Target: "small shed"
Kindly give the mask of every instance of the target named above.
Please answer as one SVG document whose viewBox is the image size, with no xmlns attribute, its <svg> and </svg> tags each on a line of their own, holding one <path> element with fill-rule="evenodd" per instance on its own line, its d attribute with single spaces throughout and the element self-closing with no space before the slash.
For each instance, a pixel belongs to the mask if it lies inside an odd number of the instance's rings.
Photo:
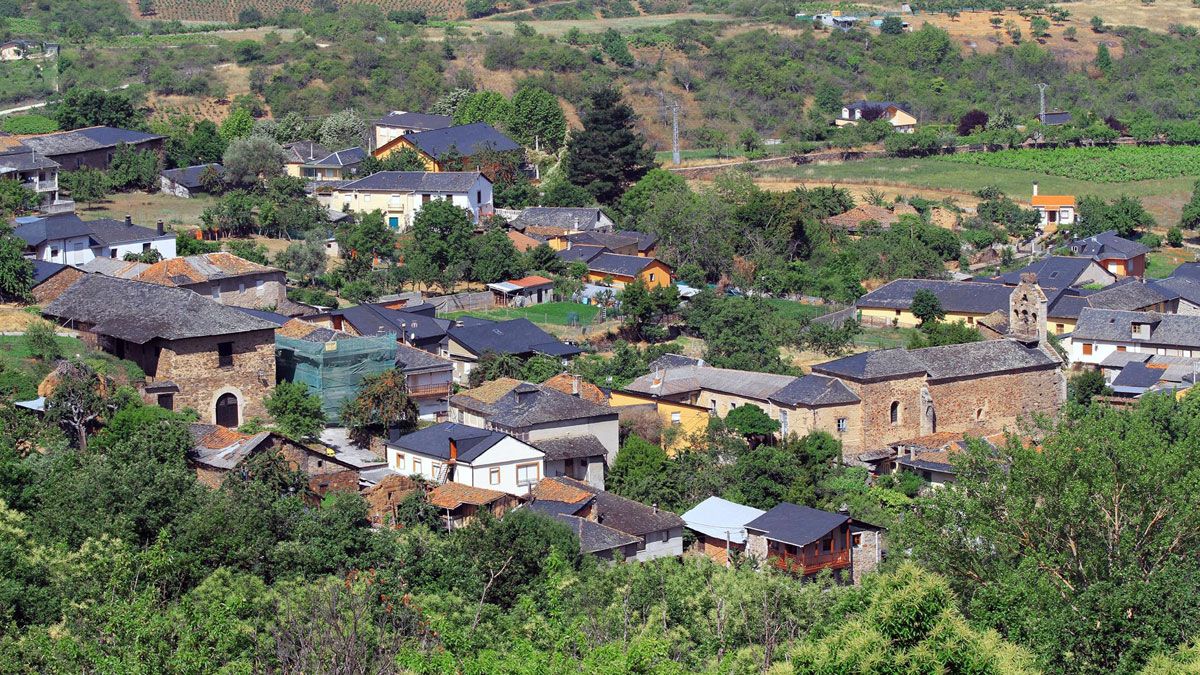
<svg viewBox="0 0 1200 675">
<path fill-rule="evenodd" d="M 554 280 L 539 276 L 527 276 L 520 279 L 488 284 L 488 288 L 492 291 L 496 307 L 524 307 L 554 301 Z"/>
</svg>

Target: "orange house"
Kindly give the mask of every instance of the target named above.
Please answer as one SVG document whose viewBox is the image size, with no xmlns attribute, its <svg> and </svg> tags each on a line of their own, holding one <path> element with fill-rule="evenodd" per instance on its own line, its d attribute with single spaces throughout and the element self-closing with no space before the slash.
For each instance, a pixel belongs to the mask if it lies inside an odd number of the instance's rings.
<svg viewBox="0 0 1200 675">
<path fill-rule="evenodd" d="M 588 266 L 587 281 L 591 283 L 610 283 L 615 288 L 619 289 L 639 278 L 650 288 L 670 285 L 673 281 L 671 268 L 659 259 L 634 255 L 623 255 L 605 252 L 598 255 L 587 261 Z"/>
<path fill-rule="evenodd" d="M 405 148 L 415 151 L 429 172 L 461 170 L 461 167 L 447 166 L 446 158 L 455 154 L 460 160 L 467 160 L 484 152 L 505 153 L 523 151 L 521 146 L 486 123 L 473 123 L 398 136 L 375 149 L 372 154 L 376 159 L 382 159 Z M 491 177 L 495 173 L 482 165 L 479 170 Z"/>
</svg>

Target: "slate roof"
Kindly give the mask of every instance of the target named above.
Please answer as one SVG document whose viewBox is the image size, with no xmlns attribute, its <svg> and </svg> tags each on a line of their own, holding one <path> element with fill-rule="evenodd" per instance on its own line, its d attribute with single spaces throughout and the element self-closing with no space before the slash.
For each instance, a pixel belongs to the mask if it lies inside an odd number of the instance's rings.
<svg viewBox="0 0 1200 675">
<path fill-rule="evenodd" d="M 530 441 L 532 445 L 545 453 L 545 460 L 557 460 L 577 458 L 602 457 L 607 456 L 607 450 L 596 436 L 588 434 L 584 436 L 564 437 L 534 441 Z"/>
<path fill-rule="evenodd" d="M 194 447 L 188 454 L 189 459 L 207 466 L 227 470 L 233 469 L 263 443 L 272 433 L 266 431 L 255 434 L 245 434 L 216 425 L 192 423 L 188 426 L 193 438 Z"/>
<path fill-rule="evenodd" d="M 139 226 L 112 219 L 83 220 L 73 213 L 65 213 L 39 217 L 24 217 L 16 219 L 14 233 L 31 246 L 38 246 L 46 242 L 87 236 L 91 239 L 90 246 L 106 245 L 174 238 L 174 234 L 159 235 L 156 229 Z"/>
<path fill-rule="evenodd" d="M 1117 235 L 1115 230 L 1110 230 L 1088 237 L 1072 241 L 1068 245 L 1073 254 L 1090 257 L 1095 260 L 1114 259 L 1127 260 L 1148 253 L 1150 249 L 1138 242 L 1123 238 Z"/>
<path fill-rule="evenodd" d="M 646 250 L 641 247 L 642 238 L 638 233 L 624 232 L 613 232 L 596 231 L 592 232 L 580 232 L 563 235 L 573 245 L 589 245 L 602 246 L 612 250 L 633 245 L 638 250 Z"/>
<path fill-rule="evenodd" d="M 530 207 L 523 210 L 510 224 L 514 228 L 519 230 L 529 226 L 556 227 L 562 228 L 564 232 L 593 230 L 601 220 L 603 213 L 598 207 Z"/>
<path fill-rule="evenodd" d="M 1014 285 L 1020 284 L 1021 274 L 1031 272 L 1037 274 L 1038 284 L 1044 288 L 1060 288 L 1075 285 L 1083 273 L 1095 263 L 1090 257 L 1050 256 L 1030 264 L 1023 268 L 1002 275 L 998 278 L 1003 284 Z"/>
<path fill-rule="evenodd" d="M 138 344 L 144 344 L 156 338 L 169 340 L 226 335 L 264 330 L 275 331 L 275 324 L 249 315 L 188 290 L 91 274 L 81 278 L 42 310 L 46 315 L 93 324 L 92 331 Z"/>
<path fill-rule="evenodd" d="M 27 171 L 41 169 L 56 168 L 60 166 L 58 163 L 38 153 L 31 148 L 19 142 L 0 149 L 0 174 L 19 171 Z"/>
<path fill-rule="evenodd" d="M 125 279 L 132 279 L 136 277 L 149 267 L 148 263 L 121 260 L 104 257 L 96 257 L 84 264 L 77 267 L 88 274 L 96 274 Z"/>
<path fill-rule="evenodd" d="M 759 400 L 766 401 L 774 394 L 799 379 L 793 376 L 700 366 L 683 366 L 645 375 L 636 379 L 626 387 L 627 391 L 655 396 L 672 396 L 707 389 Z"/>
<path fill-rule="evenodd" d="M 679 516 L 667 510 L 654 508 L 590 486 L 579 481 L 564 477 L 555 477 L 542 480 L 533 489 L 534 504 L 545 496 L 552 502 L 559 489 L 564 488 L 590 495 L 595 520 L 600 524 L 628 534 L 640 537 L 649 533 L 683 527 L 684 523 Z M 585 506 L 589 500 L 578 501 L 576 511 L 568 511 L 568 515 L 573 515 Z"/>
<path fill-rule="evenodd" d="M 593 259 L 608 252 L 607 248 L 601 246 L 585 245 L 580 245 L 565 249 L 557 252 L 557 256 L 566 263 L 579 262 L 589 263 Z"/>
<path fill-rule="evenodd" d="M 183 286 L 215 280 L 279 272 L 280 270 L 244 259 L 227 252 L 214 252 L 164 260 L 151 264 L 137 276 L 137 280 L 169 286 Z"/>
<path fill-rule="evenodd" d="M 1178 293 L 1173 292 L 1167 287 L 1152 283 L 1142 282 L 1132 278 L 1126 278 L 1087 296 L 1087 303 L 1089 307 L 1104 309 L 1129 310 L 1139 310 L 1180 297 Z"/>
<path fill-rule="evenodd" d="M 1163 292 L 1173 294 L 1177 297 L 1194 305 L 1200 305 L 1200 276 L 1189 276 L 1189 271 L 1183 274 L 1175 275 L 1162 279 L 1158 279 L 1148 282 Z"/>
<path fill-rule="evenodd" d="M 625 533 L 618 530 L 577 516 L 552 511 L 549 515 L 570 527 L 580 541 L 580 549 L 582 553 L 592 554 L 606 551 L 610 551 L 639 542 L 640 538 Z"/>
<path fill-rule="evenodd" d="M 253 317 L 268 321 L 278 326 L 282 326 L 293 320 L 285 315 L 270 311 L 232 306 L 243 313 Z"/>
<path fill-rule="evenodd" d="M 1168 278 L 1171 279 L 1184 278 L 1200 282 L 1200 262 L 1188 262 L 1180 265 L 1174 270 Z"/>
<path fill-rule="evenodd" d="M 666 353 L 650 363 L 649 368 L 651 371 L 688 366 L 702 366 L 705 364 L 704 359 L 685 356 L 680 354 L 670 353 Z"/>
<path fill-rule="evenodd" d="M 330 150 L 324 146 L 311 140 L 301 140 L 288 143 L 282 145 L 288 156 L 287 163 L 296 164 L 306 164 L 319 158 L 327 157 L 330 153 Z"/>
<path fill-rule="evenodd" d="M 39 153 L 48 157 L 93 151 L 98 149 L 115 147 L 123 143 L 133 145 L 164 138 L 159 135 L 112 127 L 99 126 L 23 138 L 22 142 Z"/>
<path fill-rule="evenodd" d="M 340 316 L 354 327 L 356 331 L 362 335 L 374 335 L 384 333 L 395 333 L 410 341 L 425 341 L 444 336 L 452 324 L 450 320 L 436 318 L 402 310 L 394 310 L 375 304 L 365 304 L 332 311 L 330 315 Z"/>
<path fill-rule="evenodd" d="M 993 311 L 1008 311 L 1012 289 L 1001 284 L 966 281 L 956 281 L 917 279 L 897 279 L 859 298 L 856 303 L 859 308 L 909 309 L 916 292 L 926 289 L 935 295 L 946 312 L 987 314 Z"/>
<path fill-rule="evenodd" d="M 193 189 L 202 187 L 202 183 L 201 178 L 207 169 L 212 168 L 219 176 L 223 174 L 223 166 L 218 163 L 210 163 L 181 168 L 165 170 L 161 172 L 162 176 L 175 183 L 189 189 Z"/>
<path fill-rule="evenodd" d="M 1179 347 L 1200 348 L 1200 316 L 1098 309 L 1088 308 L 1082 311 L 1072 337 L 1073 340 L 1096 340 L 1109 342 L 1147 344 Z M 1132 336 L 1132 324 L 1136 323 L 1152 323 L 1149 339 L 1137 339 Z"/>
<path fill-rule="evenodd" d="M 34 285 L 40 284 L 69 266 L 62 264 L 39 260 L 33 260 L 33 279 Z"/>
<path fill-rule="evenodd" d="M 1125 390 L 1144 390 L 1157 384 L 1162 377 L 1165 369 L 1148 367 L 1145 363 L 1131 362 L 1122 368 L 1111 384 L 1114 390 L 1121 392 Z M 1125 391 L 1122 393 L 1137 393 Z"/>
<path fill-rule="evenodd" d="M 746 529 L 752 533 L 762 534 L 770 539 L 801 547 L 809 544 L 822 538 L 851 520 L 848 515 L 824 511 L 784 502 L 774 507 L 745 525 Z"/>
<path fill-rule="evenodd" d="M 1042 124 L 1052 126 L 1067 124 L 1071 122 L 1072 116 L 1069 112 L 1061 111 L 1051 111 L 1044 114 L 1039 113 L 1036 117 Z"/>
<path fill-rule="evenodd" d="M 486 123 L 479 123 L 447 127 L 428 131 L 412 133 L 402 137 L 406 139 L 426 154 L 436 159 L 448 154 L 452 149 L 465 158 L 488 150 L 498 152 L 520 150 L 521 146 Z"/>
<path fill-rule="evenodd" d="M 472 463 L 488 450 L 510 436 L 502 432 L 487 430 L 449 422 L 444 422 L 401 436 L 396 442 L 389 441 L 387 445 L 426 456 L 446 460 L 450 460 L 450 441 L 454 441 L 457 447 L 457 458 L 459 462 Z"/>
<path fill-rule="evenodd" d="M 525 354 L 538 353 L 556 356 L 567 356 L 582 353 L 581 349 L 563 343 L 525 318 L 491 323 L 474 326 L 451 326 L 448 330 L 449 337 L 478 357 L 490 352 L 500 354 Z"/>
<path fill-rule="evenodd" d="M 381 171 L 342 185 L 338 190 L 349 191 L 369 191 L 423 193 L 462 193 L 471 190 L 482 175 L 478 172 L 424 172 L 402 171 Z"/>
<path fill-rule="evenodd" d="M 358 164 L 365 160 L 368 154 L 362 147 L 354 147 L 332 152 L 325 156 L 318 159 L 304 162 L 308 166 L 331 167 L 340 167 L 353 166 Z"/>
<path fill-rule="evenodd" d="M 454 124 L 452 116 L 427 114 L 402 111 L 393 111 L 376 121 L 376 125 L 416 129 L 432 130 L 449 127 Z"/>
<path fill-rule="evenodd" d="M 890 107 L 895 107 L 908 113 L 910 109 L 907 104 L 893 101 L 879 101 L 859 100 L 844 106 L 852 112 L 858 110 L 865 112 L 863 113 L 876 112 L 881 113 L 886 111 Z"/>
<path fill-rule="evenodd" d="M 437 370 L 452 370 L 453 366 L 452 362 L 425 351 L 397 342 L 396 362 L 401 371 L 406 374 L 418 372 Z"/>
<path fill-rule="evenodd" d="M 688 528 L 717 539 L 726 539 L 735 544 L 744 544 L 746 540 L 745 526 L 766 513 L 760 509 L 735 503 L 715 496 L 706 499 L 681 516 Z"/>
<path fill-rule="evenodd" d="M 450 401 L 453 406 L 471 411 L 487 419 L 490 424 L 511 429 L 520 429 L 539 424 L 572 420 L 584 420 L 598 418 L 615 419 L 618 411 L 607 406 L 601 405 L 549 388 L 508 378 L 503 378 L 475 389 L 466 390 L 451 397 Z"/>
<path fill-rule="evenodd" d="M 613 253 L 602 253 L 588 260 L 589 271 L 624 276 L 635 277 L 657 260 L 653 258 L 633 255 L 621 255 Z"/>
<path fill-rule="evenodd" d="M 910 350 L 900 348 L 865 352 L 812 367 L 813 373 L 846 378 L 859 381 L 870 381 L 924 375 L 934 380 L 979 376 L 1032 368 L 1058 367 L 1059 362 L 1040 349 L 1026 346 L 1014 341 L 1001 339 Z"/>
<path fill-rule="evenodd" d="M 858 403 L 861 399 L 838 379 L 809 374 L 798 378 L 770 396 L 771 401 L 787 406 L 801 405 L 807 407 L 816 407 L 828 405 L 841 405 Z"/>
</svg>

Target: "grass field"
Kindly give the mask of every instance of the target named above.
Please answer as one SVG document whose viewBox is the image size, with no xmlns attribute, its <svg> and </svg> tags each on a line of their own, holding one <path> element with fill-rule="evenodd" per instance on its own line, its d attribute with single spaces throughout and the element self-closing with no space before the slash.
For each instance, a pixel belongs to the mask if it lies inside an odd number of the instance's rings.
<svg viewBox="0 0 1200 675">
<path fill-rule="evenodd" d="M 1092 182 L 1027 170 L 976 166 L 937 158 L 887 158 L 859 161 L 769 169 L 760 174 L 768 181 L 788 180 L 805 183 L 893 187 L 936 191 L 947 197 L 960 197 L 971 202 L 970 194 L 986 186 L 995 186 L 1018 201 L 1028 203 L 1033 182 L 1039 182 L 1041 194 L 1097 195 L 1109 198 L 1122 194 L 1130 194 L 1140 198 L 1162 228 L 1174 225 L 1178 220 L 1182 207 L 1190 196 L 1195 178 L 1183 176 L 1172 178 L 1114 183 Z"/>
<path fill-rule="evenodd" d="M 1168 276 L 1180 265 L 1186 262 L 1196 261 L 1196 254 L 1194 250 L 1186 249 L 1163 248 L 1152 252 L 1147 255 L 1146 276 L 1154 278 L 1163 278 Z"/>
<path fill-rule="evenodd" d="M 1106 183 L 1116 183 L 1159 179 L 1169 177 L 1200 175 L 1200 146 L 1141 146 L 1091 147 L 1042 149 L 1014 149 L 991 152 L 960 153 L 946 157 L 946 161 L 987 167 L 1032 171 L 1081 180 Z"/>
<path fill-rule="evenodd" d="M 577 303 L 561 302 L 553 302 L 522 308 L 500 308 L 487 310 L 448 313 L 440 316 L 449 319 L 467 316 L 497 320 L 524 318 L 539 324 L 562 325 L 591 324 L 600 310 L 596 306 Z"/>
<path fill-rule="evenodd" d="M 180 229 L 189 229 L 200 224 L 200 216 L 204 209 L 216 203 L 216 199 L 208 196 L 200 196 L 187 199 L 159 193 L 129 192 L 110 195 L 106 201 L 85 208 L 79 204 L 80 216 L 86 219 L 106 218 L 123 219 L 125 215 L 131 215 L 135 224 L 152 227 L 160 217 L 169 226 L 180 226 Z"/>
<path fill-rule="evenodd" d="M 800 319 L 816 317 L 828 313 L 829 308 L 818 305 L 811 305 L 780 298 L 767 298 L 766 303 L 776 309 L 781 317 L 791 319 Z"/>
</svg>

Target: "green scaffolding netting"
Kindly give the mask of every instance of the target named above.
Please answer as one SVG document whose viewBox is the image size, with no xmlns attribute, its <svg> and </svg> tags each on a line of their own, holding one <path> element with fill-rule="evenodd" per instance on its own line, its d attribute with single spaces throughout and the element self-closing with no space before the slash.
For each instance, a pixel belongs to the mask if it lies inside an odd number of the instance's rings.
<svg viewBox="0 0 1200 675">
<path fill-rule="evenodd" d="M 328 419 L 336 419 L 344 402 L 355 396 L 364 377 L 394 368 L 397 349 L 396 337 L 393 333 L 377 336 L 351 338 L 328 342 L 315 342 L 279 336 L 275 337 L 277 376 L 280 381 L 302 382 L 321 399 L 323 409 Z"/>
</svg>

